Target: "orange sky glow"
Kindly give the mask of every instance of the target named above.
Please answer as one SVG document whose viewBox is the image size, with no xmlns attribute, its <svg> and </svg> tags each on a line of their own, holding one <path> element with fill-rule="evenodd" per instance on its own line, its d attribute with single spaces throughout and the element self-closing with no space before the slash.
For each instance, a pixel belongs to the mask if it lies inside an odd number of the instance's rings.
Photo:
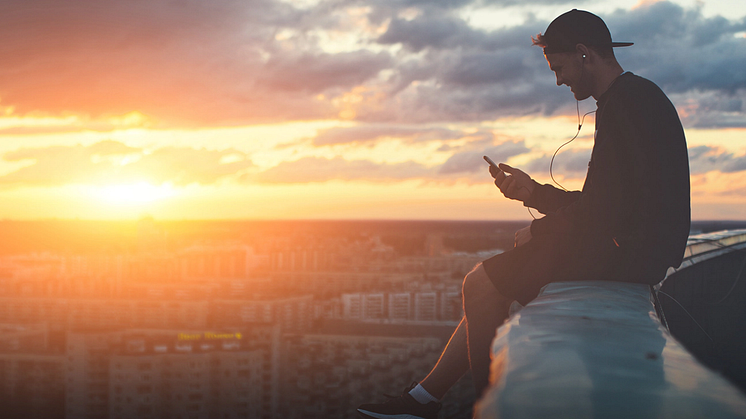
<svg viewBox="0 0 746 419">
<path fill-rule="evenodd" d="M 178 8 L 157 0 L 132 7 L 125 2 L 65 4 L 38 0 L 0 7 L 0 63 L 0 217 L 8 219 L 72 218 L 89 219 L 133 219 L 148 215 L 158 219 L 446 219 L 531 220 L 522 204 L 505 200 L 491 182 L 482 154 L 523 169 L 541 182 L 550 183 L 549 160 L 555 149 L 574 135 L 578 126 L 574 100 L 566 87 L 557 87 L 539 49 L 530 47 L 530 36 L 545 29 L 548 20 L 525 14 L 532 9 L 489 7 L 484 12 L 505 19 L 489 27 L 479 20 L 479 9 L 440 9 L 426 5 L 406 7 L 310 2 L 305 6 L 269 1 L 244 2 L 222 1 L 209 7 L 194 2 Z M 746 80 L 736 72 L 722 77 L 704 61 L 715 59 L 725 68 L 746 63 L 746 39 L 738 22 L 669 2 L 605 2 L 603 7 L 622 7 L 607 19 L 613 33 L 633 34 L 635 20 L 681 14 L 681 22 L 720 28 L 717 34 L 704 31 L 697 40 L 674 40 L 664 33 L 635 37 L 636 46 L 616 54 L 623 66 L 658 83 L 675 103 L 685 125 L 692 169 L 692 214 L 694 219 L 746 219 Z M 568 188 L 581 188 L 593 140 L 593 115 L 587 116 L 579 137 L 555 158 L 555 179 Z M 690 55 L 699 65 L 683 67 L 675 78 L 666 63 L 647 59 L 661 51 L 687 47 L 686 42 L 704 49 L 717 43 L 726 56 Z M 579 103 L 581 115 L 596 108 L 593 99 Z M 440 24 L 444 30 L 428 31 Z"/>
</svg>

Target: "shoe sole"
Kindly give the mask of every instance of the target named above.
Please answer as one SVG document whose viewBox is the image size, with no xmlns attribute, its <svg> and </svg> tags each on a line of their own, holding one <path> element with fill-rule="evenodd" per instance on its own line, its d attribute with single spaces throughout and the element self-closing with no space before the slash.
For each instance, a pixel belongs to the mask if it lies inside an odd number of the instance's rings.
<svg viewBox="0 0 746 419">
<path fill-rule="evenodd" d="M 378 419 L 426 419 L 422 417 L 409 414 L 398 414 L 394 415 L 377 413 L 364 410 L 360 409 L 357 409 L 358 412 L 367 417 Z"/>
</svg>

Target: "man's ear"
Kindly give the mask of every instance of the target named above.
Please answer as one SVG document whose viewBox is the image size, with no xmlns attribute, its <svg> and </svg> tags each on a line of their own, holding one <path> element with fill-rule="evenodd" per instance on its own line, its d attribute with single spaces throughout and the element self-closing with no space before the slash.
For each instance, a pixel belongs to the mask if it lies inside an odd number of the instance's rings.
<svg viewBox="0 0 746 419">
<path fill-rule="evenodd" d="M 589 57 L 589 48 L 585 45 L 580 43 L 576 45 L 576 52 L 581 59 L 586 61 Z"/>
</svg>

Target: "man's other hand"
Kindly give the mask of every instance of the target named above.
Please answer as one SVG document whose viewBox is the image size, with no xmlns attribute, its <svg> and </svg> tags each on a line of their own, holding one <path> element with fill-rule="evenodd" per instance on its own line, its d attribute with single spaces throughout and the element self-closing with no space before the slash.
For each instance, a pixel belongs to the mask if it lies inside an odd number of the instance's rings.
<svg viewBox="0 0 746 419">
<path fill-rule="evenodd" d="M 515 247 L 519 247 L 529 242 L 532 238 L 531 231 L 531 226 L 529 226 L 519 230 L 515 233 Z"/>
<path fill-rule="evenodd" d="M 503 172 L 501 176 L 495 176 L 495 184 L 501 191 L 505 197 L 516 200 L 519 200 L 524 202 L 530 198 L 536 184 L 525 172 L 500 162 L 499 169 Z"/>
</svg>

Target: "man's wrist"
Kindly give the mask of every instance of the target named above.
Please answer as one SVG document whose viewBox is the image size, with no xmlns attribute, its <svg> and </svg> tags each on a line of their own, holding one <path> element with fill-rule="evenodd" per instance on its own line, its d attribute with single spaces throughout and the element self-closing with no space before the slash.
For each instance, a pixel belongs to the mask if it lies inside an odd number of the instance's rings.
<svg viewBox="0 0 746 419">
<path fill-rule="evenodd" d="M 531 200 L 533 196 L 534 191 L 539 184 L 535 180 L 531 179 L 529 183 L 525 188 L 529 194 L 527 198 L 523 200 L 524 206 L 528 206 L 528 204 Z"/>
<path fill-rule="evenodd" d="M 533 193 L 534 189 L 539 185 L 535 180 L 531 179 L 531 181 L 527 187 L 527 188 L 529 192 L 529 200 Z"/>
</svg>

